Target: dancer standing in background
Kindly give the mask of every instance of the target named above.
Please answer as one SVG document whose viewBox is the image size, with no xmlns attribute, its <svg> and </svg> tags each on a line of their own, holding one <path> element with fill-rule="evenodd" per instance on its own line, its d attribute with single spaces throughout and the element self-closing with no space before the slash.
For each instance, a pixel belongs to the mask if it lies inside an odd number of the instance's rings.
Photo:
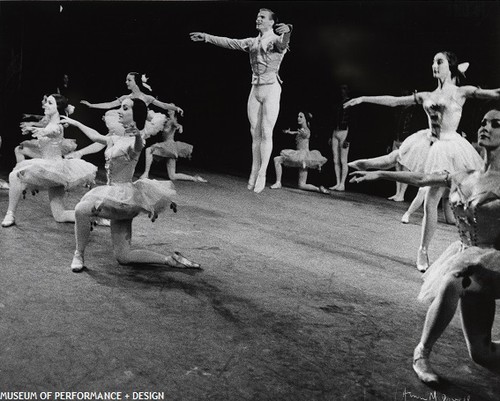
<svg viewBox="0 0 500 401">
<path fill-rule="evenodd" d="M 336 181 L 336 185 L 329 188 L 330 190 L 339 191 L 345 191 L 345 183 L 348 171 L 348 156 L 350 143 L 347 141 L 348 131 L 349 129 L 348 110 L 343 107 L 343 103 L 347 102 L 350 99 L 349 94 L 349 89 L 347 85 L 341 85 L 340 88 L 342 104 L 337 109 L 337 117 L 336 126 L 332 133 L 331 142 L 333 156 L 334 170 Z"/>
<path fill-rule="evenodd" d="M 265 188 L 266 180 L 266 173 L 272 151 L 273 144 L 272 139 L 274 127 L 279 113 L 281 92 L 281 80 L 278 74 L 281 63 L 288 49 L 292 27 L 290 24 L 279 23 L 274 12 L 264 8 L 259 10 L 256 20 L 256 29 L 260 32 L 256 38 L 236 39 L 215 36 L 200 32 L 193 32 L 189 35 L 194 42 L 202 41 L 226 48 L 244 51 L 249 53 L 252 72 L 252 86 L 247 105 L 247 111 L 252 138 L 252 166 L 247 188 L 259 194 Z"/>
<path fill-rule="evenodd" d="M 411 133 L 411 121 L 416 108 L 416 104 L 401 106 L 397 112 L 396 131 L 396 137 L 393 142 L 391 152 L 399 149 L 402 143 Z M 387 199 L 399 202 L 404 201 L 404 196 L 406 192 L 408 185 L 404 183 L 396 182 L 396 193 Z M 397 171 L 402 171 L 405 169 L 398 161 L 395 167 Z M 405 90 L 402 91 L 402 96 L 407 96 L 412 92 Z M 422 201 L 420 204 L 424 202 L 422 197 Z"/>
<path fill-rule="evenodd" d="M 271 186 L 272 189 L 278 189 L 282 188 L 281 180 L 282 176 L 282 165 L 299 168 L 299 174 L 298 187 L 303 190 L 313 191 L 328 194 L 328 190 L 322 186 L 318 187 L 307 183 L 308 169 L 316 169 L 320 170 L 323 165 L 327 160 L 319 151 L 315 150 L 309 151 L 309 141 L 311 134 L 310 126 L 312 117 L 311 113 L 301 111 L 298 114 L 297 121 L 299 128 L 295 131 L 288 129 L 282 131 L 286 134 L 295 135 L 296 145 L 296 150 L 289 149 L 285 149 L 280 152 L 280 156 L 274 157 L 274 162 L 276 173 L 276 183 Z"/>
</svg>

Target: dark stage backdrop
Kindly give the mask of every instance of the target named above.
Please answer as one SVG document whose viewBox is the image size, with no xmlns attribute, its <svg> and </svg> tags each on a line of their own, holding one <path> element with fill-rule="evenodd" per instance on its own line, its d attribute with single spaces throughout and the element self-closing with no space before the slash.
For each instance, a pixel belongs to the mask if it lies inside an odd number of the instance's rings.
<svg viewBox="0 0 500 401">
<path fill-rule="evenodd" d="M 148 74 L 155 95 L 162 101 L 175 102 L 185 110 L 184 125 L 185 133 L 177 138 L 196 146 L 192 165 L 206 169 L 245 176 L 251 164 L 250 137 L 246 109 L 251 74 L 247 53 L 220 49 L 212 45 L 190 42 L 189 31 L 200 31 L 236 38 L 255 36 L 255 17 L 260 7 L 275 9 L 281 21 L 294 24 L 290 49 L 283 62 L 280 75 L 284 80 L 280 115 L 275 129 L 273 154 L 295 145 L 291 137 L 280 133 L 282 129 L 295 126 L 297 112 L 305 108 L 314 114 L 312 148 L 318 149 L 330 159 L 321 173 L 310 173 L 312 183 L 334 184 L 331 152 L 327 142 L 335 122 L 335 108 L 339 101 L 338 85 L 348 83 L 354 95 L 400 94 L 402 90 L 433 90 L 435 86 L 431 71 L 432 57 L 440 50 L 453 50 L 462 61 L 471 62 L 466 83 L 487 87 L 500 87 L 500 30 L 498 26 L 499 2 L 425 1 L 351 1 L 307 2 L 293 1 L 257 2 L 253 1 L 187 2 L 156 1 L 16 2 L 0 1 L 0 31 L 1 135 L 3 139 L 0 162 L 4 171 L 12 168 L 14 161 L 12 150 L 23 139 L 18 128 L 21 113 L 41 113 L 40 101 L 43 94 L 55 91 L 59 77 L 66 72 L 70 77 L 70 98 L 77 108 L 74 117 L 104 133 L 103 111 L 77 106 L 80 98 L 95 102 L 108 101 L 127 93 L 125 78 L 129 70 Z M 363 104 L 351 112 L 350 159 L 385 154 L 395 135 L 395 109 Z M 484 103 L 469 101 L 464 111 L 461 128 L 473 141 Z M 387 183 L 351 189 L 388 194 Z M 424 113 L 420 108 L 412 119 L 415 129 L 427 126 Z M 68 136 L 76 138 L 81 147 L 89 143 L 82 134 L 68 129 Z M 284 172 L 295 181 L 295 172 Z M 271 167 L 267 179 L 272 180 L 274 172 Z"/>
</svg>

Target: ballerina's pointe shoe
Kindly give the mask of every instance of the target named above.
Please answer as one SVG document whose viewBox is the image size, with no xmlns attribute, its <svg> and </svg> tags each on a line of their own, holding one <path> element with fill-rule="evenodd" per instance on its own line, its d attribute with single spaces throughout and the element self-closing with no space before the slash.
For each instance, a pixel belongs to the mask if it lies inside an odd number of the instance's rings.
<svg viewBox="0 0 500 401">
<path fill-rule="evenodd" d="M 423 273 L 424 272 L 429 268 L 429 260 L 428 256 L 427 249 L 423 247 L 420 247 L 418 251 L 417 257 L 417 261 L 416 266 L 417 264 L 417 270 Z"/>
<path fill-rule="evenodd" d="M 430 364 L 429 358 L 430 354 L 430 350 L 420 344 L 414 349 L 413 364 L 413 369 L 421 381 L 427 384 L 439 384 L 439 377 L 433 370 Z"/>
<path fill-rule="evenodd" d="M 319 192 L 323 194 L 330 194 L 330 191 L 323 186 L 320 186 L 319 188 Z"/>
<path fill-rule="evenodd" d="M 4 227 L 9 227 L 15 225 L 15 217 L 13 212 L 9 211 L 8 211 L 5 216 L 1 224 L 3 228 Z"/>
<path fill-rule="evenodd" d="M 195 183 L 196 182 L 205 183 L 209 182 L 207 180 L 198 175 L 194 176 L 194 178 Z"/>
<path fill-rule="evenodd" d="M 72 272 L 78 273 L 84 270 L 85 266 L 84 265 L 84 261 L 83 256 L 79 251 L 75 251 L 73 259 L 71 264 L 71 268 Z"/>
<path fill-rule="evenodd" d="M 401 222 L 404 224 L 408 224 L 409 222 L 410 215 L 408 213 L 404 213 L 404 214 L 401 219 Z"/>
<path fill-rule="evenodd" d="M 256 183 L 255 184 L 254 191 L 255 193 L 259 193 L 262 192 L 265 187 L 266 182 L 266 178 L 265 174 L 259 174 L 257 177 Z"/>
<path fill-rule="evenodd" d="M 189 260 L 183 256 L 183 255 L 178 252 L 174 252 L 171 256 L 166 258 L 166 264 L 171 267 L 179 268 L 184 269 L 196 269 L 201 270 L 201 268 L 200 264 L 194 262 Z"/>
</svg>

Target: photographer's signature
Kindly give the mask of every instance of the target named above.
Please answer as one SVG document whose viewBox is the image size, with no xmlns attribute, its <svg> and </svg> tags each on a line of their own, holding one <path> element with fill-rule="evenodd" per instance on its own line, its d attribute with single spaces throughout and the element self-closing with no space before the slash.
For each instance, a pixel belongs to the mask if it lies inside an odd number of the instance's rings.
<svg viewBox="0 0 500 401">
<path fill-rule="evenodd" d="M 457 397 L 450 397 L 444 394 L 439 394 L 435 391 L 431 392 L 426 396 L 422 396 L 414 394 L 405 388 L 403 392 L 403 401 L 419 400 L 422 401 L 470 401 L 470 395 L 463 397 L 455 398 Z"/>
</svg>

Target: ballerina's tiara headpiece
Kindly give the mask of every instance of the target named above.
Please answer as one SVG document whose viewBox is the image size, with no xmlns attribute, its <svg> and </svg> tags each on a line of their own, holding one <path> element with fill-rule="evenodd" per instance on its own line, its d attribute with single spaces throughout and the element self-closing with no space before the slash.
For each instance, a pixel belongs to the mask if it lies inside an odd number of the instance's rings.
<svg viewBox="0 0 500 401">
<path fill-rule="evenodd" d="M 457 65 L 458 72 L 459 71 L 465 78 L 465 73 L 469 67 L 470 63 L 468 62 L 464 62 Z"/>
<path fill-rule="evenodd" d="M 151 86 L 147 84 L 147 82 L 149 79 L 144 73 L 141 77 L 142 85 L 148 89 L 148 90 L 152 91 L 152 90 Z"/>
</svg>

